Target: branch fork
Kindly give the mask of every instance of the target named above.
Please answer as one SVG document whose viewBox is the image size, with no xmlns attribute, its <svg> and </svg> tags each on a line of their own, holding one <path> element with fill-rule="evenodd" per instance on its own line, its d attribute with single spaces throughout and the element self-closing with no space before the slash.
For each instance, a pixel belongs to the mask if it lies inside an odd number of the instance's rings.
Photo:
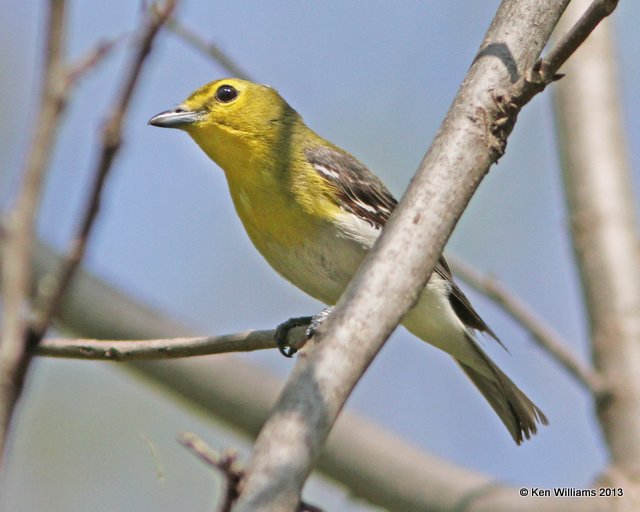
<svg viewBox="0 0 640 512">
<path fill-rule="evenodd" d="M 220 453 L 213 449 L 204 441 L 199 437 L 193 433 L 183 432 L 178 437 L 178 442 L 185 447 L 206 464 L 220 472 L 225 479 L 225 488 L 224 497 L 220 505 L 218 512 L 229 512 L 240 495 L 244 473 L 238 461 L 238 456 L 237 452 L 230 450 Z M 296 512 L 324 512 L 320 508 L 301 501 L 297 508 Z"/>
</svg>

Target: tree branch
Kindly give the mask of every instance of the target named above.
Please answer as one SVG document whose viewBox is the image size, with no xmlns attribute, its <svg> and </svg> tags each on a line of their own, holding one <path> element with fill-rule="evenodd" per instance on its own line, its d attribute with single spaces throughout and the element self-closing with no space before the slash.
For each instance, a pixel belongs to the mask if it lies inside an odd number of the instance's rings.
<svg viewBox="0 0 640 512">
<path fill-rule="evenodd" d="M 108 41 L 99 42 L 95 47 L 82 57 L 66 71 L 65 82 L 66 96 L 70 94 L 72 88 L 77 84 L 79 80 L 98 65 L 113 49 L 123 38 L 119 37 Z"/>
<path fill-rule="evenodd" d="M 609 24 L 602 24 L 579 52 L 564 68 L 568 76 L 559 84 L 554 97 L 563 166 L 565 190 L 568 205 L 572 240 L 587 308 L 595 364 L 611 395 L 611 399 L 599 402 L 597 409 L 613 464 L 619 474 L 638 482 L 640 470 L 640 265 L 637 242 L 638 226 L 635 215 L 632 172 L 628 157 L 621 114 L 615 53 Z"/>
<path fill-rule="evenodd" d="M 611 14 L 617 5 L 617 0 L 595 0 L 589 5 L 583 2 L 586 12 L 573 26 L 563 25 L 567 29 L 566 33 L 552 49 L 545 58 L 541 58 L 514 83 L 505 90 L 497 91 L 494 95 L 504 114 L 497 119 L 494 125 L 494 134 L 500 139 L 504 137 L 504 132 L 509 133 L 520 109 L 548 85 L 563 76 L 556 74 L 558 70 L 576 50 L 589 36 L 595 28 L 603 19 Z M 504 150 L 504 145 L 499 149 Z"/>
<path fill-rule="evenodd" d="M 484 490 L 479 492 L 478 486 L 474 486 L 472 491 L 463 478 L 448 480 L 449 474 L 445 475 L 440 464 L 436 464 L 432 466 L 428 464 L 418 464 L 419 469 L 427 467 L 431 468 L 433 472 L 430 476 L 433 482 L 437 482 L 440 477 L 446 482 L 453 484 L 451 488 L 452 494 L 445 497 L 452 500 L 454 496 L 458 496 L 457 492 L 469 492 L 463 504 L 466 510 L 513 510 L 514 499 L 520 499 L 511 495 L 511 490 L 502 488 L 498 488 L 493 493 L 493 486 L 487 486 Z M 445 485 L 435 485 L 433 495 L 440 494 L 449 490 Z M 534 504 L 532 501 L 531 508 L 535 506 L 537 510 L 545 509 L 544 503 L 536 500 Z M 573 509 L 572 502 L 562 501 L 562 510 L 568 510 Z M 594 510 L 601 507 L 595 506 L 596 500 L 592 500 L 588 505 Z M 423 499 L 431 499 L 436 500 L 440 498 L 429 496 L 423 497 Z M 526 509 L 527 505 L 522 505 L 522 501 L 519 501 L 519 508 Z M 503 498 L 503 508 L 497 505 L 501 498 Z M 425 488 L 424 486 L 417 494 L 424 494 Z M 473 499 L 473 503 L 469 505 L 469 498 Z M 411 510 L 411 508 L 401 508 L 400 510 Z M 259 385 L 252 389 L 260 389 Z M 416 508 L 416 510 L 422 510 L 425 508 Z M 158 329 L 155 325 L 151 328 Z M 416 221 L 420 220 L 419 216 Z M 246 386 L 246 382 L 242 383 Z"/>
<path fill-rule="evenodd" d="M 567 2 L 531 0 L 504 0 L 486 35 L 479 52 L 430 149 L 381 236 L 316 337 L 305 346 L 279 399 L 256 441 L 235 512 L 291 512 L 300 501 L 301 489 L 330 430 L 351 391 L 387 338 L 422 290 L 452 230 L 482 178 L 498 157 L 508 131 L 505 124 L 499 134 L 490 131 L 505 112 L 493 101 L 489 89 L 514 78 L 535 63 Z"/>
<path fill-rule="evenodd" d="M 543 88 L 525 77 L 518 97 L 514 86 L 509 89 L 508 101 L 499 101 L 499 95 L 489 93 L 495 86 L 515 79 L 527 70 L 526 76 L 532 76 L 535 62 L 568 2 L 564 1 L 504 0 L 486 35 L 480 50 L 445 120 L 404 197 L 396 209 L 381 236 L 316 337 L 305 346 L 290 378 L 255 444 L 235 512 L 292 511 L 299 501 L 302 488 L 322 444 L 351 391 L 384 342 L 422 290 L 451 232 L 483 176 L 502 153 L 518 112 L 527 101 Z"/>
<path fill-rule="evenodd" d="M 605 391 L 604 384 L 598 374 L 579 360 L 569 349 L 569 345 L 557 331 L 540 317 L 521 299 L 512 293 L 498 280 L 491 276 L 481 274 L 469 264 L 454 256 L 448 255 L 447 260 L 454 273 L 472 287 L 485 295 L 496 303 L 528 332 L 541 348 L 555 360 L 582 385 L 596 397 L 600 396 Z"/>
<path fill-rule="evenodd" d="M 585 13 L 579 19 L 566 33 L 554 47 L 540 62 L 538 71 L 543 80 L 553 81 L 555 74 L 568 59 L 586 40 L 603 19 L 607 17 L 614 11 L 618 4 L 618 0 L 594 0 L 586 9 Z M 583 0 L 582 5 L 585 6 L 589 3 Z M 564 23 L 559 26 L 565 27 Z"/>
<path fill-rule="evenodd" d="M 65 0 L 50 0 L 50 9 L 41 102 L 34 136 L 25 166 L 24 179 L 15 210 L 10 214 L 4 226 L 6 239 L 3 261 L 3 287 L 4 305 L 2 342 L 0 346 L 0 458 L 3 454 L 9 423 L 16 403 L 19 398 L 32 353 L 31 349 L 36 345 L 44 334 L 60 302 L 61 298 L 77 264 L 72 261 L 81 258 L 91 226 L 97 210 L 97 200 L 82 228 L 82 235 L 76 244 L 70 262 L 64 269 L 51 300 L 46 306 L 44 312 L 29 325 L 27 300 L 31 282 L 31 258 L 35 221 L 45 174 L 62 113 L 65 108 L 72 88 L 80 77 L 99 62 L 110 49 L 110 43 L 99 46 L 68 71 L 65 70 L 63 47 L 65 12 Z M 103 161 L 93 196 L 98 195 L 107 170 L 119 144 L 119 132 L 124 109 L 115 112 L 105 131 L 105 141 L 109 141 L 109 151 L 104 150 Z M 121 97 L 122 104 L 126 106 L 137 80 L 137 74 L 145 57 L 131 67 L 138 71 L 130 73 Z M 152 34 L 149 39 L 143 39 L 141 49 L 151 45 Z M 149 33 L 155 34 L 157 28 L 150 27 Z M 166 6 L 171 6 L 176 2 L 170 1 Z"/>
<path fill-rule="evenodd" d="M 390 432 L 346 411 L 341 414 L 318 460 L 318 469 L 362 499 L 394 512 L 464 510 L 468 512 L 513 512 L 515 500 L 520 511 L 596 512 L 602 510 L 602 502 L 598 500 L 562 500 L 551 503 L 539 498 L 529 500 L 517 497 L 517 489 L 496 484 L 490 477 L 427 454 Z M 169 396 L 180 400 L 249 437 L 256 437 L 282 386 L 281 382 L 259 367 L 230 356 L 221 355 L 215 358 L 198 358 L 186 360 L 142 361 L 122 365 L 166 388 Z M 177 336 L 190 330 L 173 322 L 117 291 L 80 269 L 58 317 L 64 328 L 80 335 L 114 338 Z M 35 265 L 39 277 L 47 273 L 58 265 L 57 256 L 41 244 L 36 251 Z"/>
<path fill-rule="evenodd" d="M 237 463 L 237 455 L 234 451 L 220 454 L 214 450 L 195 434 L 185 432 L 178 435 L 178 442 L 190 451 L 209 466 L 221 472 L 225 479 L 226 484 L 224 497 L 220 505 L 219 512 L 229 512 L 232 505 L 238 497 L 238 486 L 243 474 Z"/>
<path fill-rule="evenodd" d="M 31 261 L 35 221 L 45 173 L 62 111 L 65 103 L 64 84 L 63 42 L 65 33 L 65 0 L 50 0 L 49 7 L 46 47 L 40 101 L 37 118 L 34 124 L 35 130 L 23 172 L 24 178 L 15 209 L 5 219 L 3 228 L 4 250 L 2 266 L 3 314 L 3 331 L 0 346 L 0 461 L 3 456 L 7 433 L 15 404 L 20 396 L 29 360 L 26 341 L 27 321 L 26 309 L 31 277 Z"/>
<path fill-rule="evenodd" d="M 64 358 L 123 361 L 168 359 L 236 352 L 242 352 L 267 349 L 273 349 L 277 347 L 274 336 L 275 330 L 254 331 L 210 337 L 191 337 L 137 340 L 58 339 L 43 339 L 36 349 L 36 355 Z M 299 349 L 306 343 L 305 327 L 290 330 L 289 341 L 292 347 Z"/>
<path fill-rule="evenodd" d="M 221 454 L 214 450 L 209 446 L 200 438 L 194 434 L 184 432 L 178 436 L 178 442 L 189 450 L 197 457 L 211 467 L 221 472 L 224 477 L 226 482 L 225 495 L 220 505 L 219 512 L 229 512 L 232 506 L 239 496 L 238 490 L 240 482 L 243 476 L 243 472 L 240 468 L 237 462 L 237 452 L 231 451 Z M 321 508 L 302 502 L 296 512 L 323 512 Z"/>
<path fill-rule="evenodd" d="M 84 255 L 94 222 L 100 209 L 102 191 L 113 162 L 122 144 L 123 122 L 135 89 L 139 81 L 143 66 L 150 52 L 155 38 L 159 30 L 167 21 L 174 11 L 177 0 L 169 0 L 161 7 L 153 6 L 147 10 L 146 17 L 142 25 L 131 63 L 124 77 L 122 88 L 111 109 L 111 113 L 102 130 L 102 145 L 94 173 L 94 180 L 81 226 L 55 281 L 55 285 L 44 301 L 44 307 L 32 324 L 30 342 L 31 346 L 36 346 L 42 338 L 60 306 L 62 298 L 74 274 Z"/>
<path fill-rule="evenodd" d="M 254 81 L 248 73 L 244 70 L 230 57 L 224 52 L 214 43 L 205 39 L 180 22 L 177 18 L 172 17 L 167 24 L 167 28 L 185 42 L 198 50 L 217 63 L 234 77 L 252 81 Z"/>
</svg>

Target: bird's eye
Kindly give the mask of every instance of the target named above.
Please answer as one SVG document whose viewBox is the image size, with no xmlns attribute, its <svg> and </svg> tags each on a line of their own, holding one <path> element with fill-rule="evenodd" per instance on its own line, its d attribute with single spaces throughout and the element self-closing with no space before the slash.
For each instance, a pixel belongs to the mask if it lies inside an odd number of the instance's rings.
<svg viewBox="0 0 640 512">
<path fill-rule="evenodd" d="M 237 97 L 238 93 L 237 89 L 230 85 L 224 84 L 219 87 L 216 92 L 215 96 L 218 101 L 225 103 L 232 101 Z"/>
</svg>

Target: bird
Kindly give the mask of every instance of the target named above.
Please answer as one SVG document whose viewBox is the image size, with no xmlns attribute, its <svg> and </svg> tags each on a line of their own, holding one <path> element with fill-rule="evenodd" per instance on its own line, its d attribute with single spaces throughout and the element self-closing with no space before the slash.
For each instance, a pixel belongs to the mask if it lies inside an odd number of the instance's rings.
<svg viewBox="0 0 640 512">
<path fill-rule="evenodd" d="M 330 306 L 335 304 L 380 234 L 398 202 L 376 175 L 352 155 L 316 134 L 274 88 L 238 78 L 228 78 L 210 82 L 197 89 L 176 107 L 153 116 L 147 123 L 153 126 L 178 129 L 186 132 L 212 161 L 223 170 L 235 209 L 252 243 L 276 272 L 307 294 Z M 480 316 L 454 281 L 446 260 L 441 256 L 430 278 L 415 304 L 404 317 L 403 324 L 412 334 L 450 355 L 486 399 L 518 445 L 536 433 L 539 425 L 548 425 L 547 417 L 488 356 L 480 345 L 478 334 L 482 332 L 502 345 L 497 336 Z"/>
</svg>

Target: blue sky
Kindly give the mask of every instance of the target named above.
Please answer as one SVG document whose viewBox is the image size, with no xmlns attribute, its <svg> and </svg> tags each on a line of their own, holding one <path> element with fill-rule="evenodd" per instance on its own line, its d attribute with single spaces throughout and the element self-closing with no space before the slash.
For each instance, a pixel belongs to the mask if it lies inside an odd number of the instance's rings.
<svg viewBox="0 0 640 512">
<path fill-rule="evenodd" d="M 422 158 L 471 61 L 498 3 L 449 1 L 355 2 L 186 2 L 180 8 L 180 18 L 195 31 L 217 43 L 258 81 L 274 85 L 314 130 L 363 160 L 399 197 Z M 127 120 L 124 145 L 107 186 L 105 199 L 87 260 L 88 268 L 113 285 L 202 332 L 215 335 L 253 328 L 271 328 L 289 317 L 318 312 L 323 307 L 280 279 L 255 252 L 235 215 L 222 174 L 183 133 L 147 127 L 147 118 L 178 103 L 202 83 L 227 76 L 223 69 L 168 33 L 160 36 Z M 7 474 L 0 480 L 0 506 L 13 510 L 111 510 L 118 509 L 153 510 L 210 510 L 213 477 L 173 441 L 177 431 L 196 430 L 216 447 L 243 446 L 243 441 L 217 425 L 182 408 L 112 364 L 42 360 L 35 368 L 20 414 Z M 510 483 L 544 486 L 585 485 L 598 474 L 606 456 L 588 397 L 508 318 L 484 298 L 468 293 L 479 311 L 510 349 L 510 357 L 487 341 L 487 349 L 551 419 L 551 425 L 531 442 L 517 448 L 485 402 L 449 359 L 401 330 L 393 336 L 356 390 L 348 406 L 395 431 L 422 448 Z M 589 356 L 582 308 L 569 240 L 548 90 L 523 110 L 504 157 L 489 173 L 454 233 L 447 249 L 506 282 L 565 336 L 582 359 Z M 99 125 L 114 97 L 127 54 L 123 45 L 80 85 L 61 130 L 40 215 L 40 236 L 57 248 L 65 247 L 78 220 L 96 153 Z M 36 103 L 44 17 L 41 2 L 0 0 L 0 59 L 0 152 L 4 163 L 0 177 L 0 201 L 7 206 L 27 146 Z M 138 2 L 96 0 L 70 3 L 68 53 L 75 59 L 102 38 L 111 38 L 136 27 L 140 8 Z M 614 15 L 621 61 L 621 87 L 630 142 L 640 140 L 640 127 L 631 92 L 640 89 L 637 26 L 640 4 L 623 1 Z M 275 352 L 241 356 L 284 377 L 293 364 Z M 168 473 L 164 482 L 156 481 L 153 461 L 139 432 L 155 443 Z M 346 498 L 315 485 L 320 502 L 340 503 Z M 633 164 L 638 167 L 640 144 L 631 144 Z"/>
</svg>

